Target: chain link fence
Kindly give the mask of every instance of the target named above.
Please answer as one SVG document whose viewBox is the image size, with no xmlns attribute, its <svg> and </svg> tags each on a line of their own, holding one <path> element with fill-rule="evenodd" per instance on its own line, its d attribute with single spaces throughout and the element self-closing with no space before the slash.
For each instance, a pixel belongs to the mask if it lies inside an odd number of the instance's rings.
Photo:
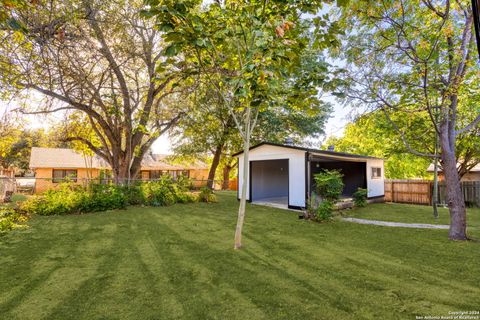
<svg viewBox="0 0 480 320">
<path fill-rule="evenodd" d="M 91 184 L 113 184 L 114 180 L 110 178 L 106 179 L 94 178 L 89 179 L 83 178 L 63 179 L 41 178 L 16 178 L 16 183 L 13 184 L 16 186 L 15 192 L 25 193 L 28 194 L 41 193 L 51 189 L 57 188 L 61 183 L 69 181 L 85 187 Z M 218 180 L 213 180 L 213 190 L 237 190 L 237 179 L 233 179 L 228 181 Z M 210 180 L 194 179 L 189 179 L 188 181 L 192 190 L 197 190 L 208 185 Z M 136 185 L 151 181 L 157 181 L 160 179 L 127 179 L 124 183 L 127 185 Z"/>
</svg>

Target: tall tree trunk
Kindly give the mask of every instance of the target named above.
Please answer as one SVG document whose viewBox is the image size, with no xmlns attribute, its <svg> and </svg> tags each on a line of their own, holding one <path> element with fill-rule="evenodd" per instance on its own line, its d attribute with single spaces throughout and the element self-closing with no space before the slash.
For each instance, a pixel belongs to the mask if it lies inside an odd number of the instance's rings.
<svg viewBox="0 0 480 320">
<path fill-rule="evenodd" d="M 450 218 L 449 239 L 454 240 L 468 240 L 466 232 L 466 211 L 464 199 L 461 188 L 460 177 L 457 170 L 457 159 L 456 159 L 454 146 L 450 144 L 451 139 L 444 125 L 441 133 L 442 163 L 443 171 L 446 184 L 448 205 L 450 214 Z"/>
<path fill-rule="evenodd" d="M 232 168 L 233 167 L 228 164 L 226 164 L 223 169 L 223 175 L 222 190 L 228 190 L 229 188 L 229 181 L 230 173 Z"/>
<path fill-rule="evenodd" d="M 251 122 L 250 115 L 251 111 L 248 105 L 246 112 L 246 121 L 244 141 L 243 166 L 243 176 L 240 203 L 235 234 L 235 238 L 234 249 L 240 249 L 242 245 L 242 233 L 245 215 L 247 189 L 249 173 L 249 159 L 250 137 L 250 130 Z"/>
<path fill-rule="evenodd" d="M 223 149 L 223 145 L 219 143 L 216 148 L 214 154 L 213 160 L 210 168 L 207 180 L 207 186 L 208 188 L 213 189 L 214 186 L 214 182 L 216 171 L 220 162 L 221 154 Z"/>
</svg>

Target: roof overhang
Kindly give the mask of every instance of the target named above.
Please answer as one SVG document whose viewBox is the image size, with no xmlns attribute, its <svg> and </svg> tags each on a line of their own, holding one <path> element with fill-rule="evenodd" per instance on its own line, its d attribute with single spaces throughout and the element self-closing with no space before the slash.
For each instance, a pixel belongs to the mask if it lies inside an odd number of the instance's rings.
<svg viewBox="0 0 480 320">
<path fill-rule="evenodd" d="M 249 148 L 250 151 L 265 145 L 288 149 L 293 149 L 311 153 L 312 154 L 317 154 L 323 157 L 329 157 L 332 159 L 346 159 L 346 161 L 362 161 L 364 162 L 369 159 L 383 160 L 382 158 L 353 154 L 346 153 L 326 150 L 322 150 L 309 148 L 290 145 L 285 145 L 274 143 L 267 142 L 263 142 Z M 233 154 L 232 157 L 239 157 L 244 152 L 243 150 Z"/>
</svg>

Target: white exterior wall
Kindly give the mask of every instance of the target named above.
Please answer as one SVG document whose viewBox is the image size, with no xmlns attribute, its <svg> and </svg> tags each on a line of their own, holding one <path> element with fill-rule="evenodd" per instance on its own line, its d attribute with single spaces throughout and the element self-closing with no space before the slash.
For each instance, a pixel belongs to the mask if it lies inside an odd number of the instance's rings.
<svg viewBox="0 0 480 320">
<path fill-rule="evenodd" d="M 289 205 L 294 206 L 305 207 L 305 151 L 268 145 L 263 145 L 249 151 L 249 161 L 265 160 L 288 159 L 289 161 Z M 238 195 L 240 198 L 243 182 L 243 154 L 238 156 L 239 163 L 238 182 Z M 250 184 L 247 180 L 247 200 L 249 200 L 249 190 Z"/>
<path fill-rule="evenodd" d="M 367 172 L 366 171 L 367 177 L 367 181 L 368 197 L 384 196 L 384 159 L 368 159 L 366 168 Z M 381 178 L 372 179 L 372 167 L 377 167 L 381 168 Z"/>
</svg>

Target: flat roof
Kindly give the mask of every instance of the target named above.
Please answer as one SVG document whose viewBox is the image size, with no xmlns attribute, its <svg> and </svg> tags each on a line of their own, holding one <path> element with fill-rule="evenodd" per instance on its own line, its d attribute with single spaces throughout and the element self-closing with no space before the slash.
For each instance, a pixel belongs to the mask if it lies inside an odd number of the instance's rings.
<svg viewBox="0 0 480 320">
<path fill-rule="evenodd" d="M 315 153 L 316 154 L 337 157 L 351 158 L 362 159 L 375 159 L 384 160 L 381 158 L 376 157 L 354 154 L 325 150 L 316 149 L 304 147 L 289 145 L 275 143 L 267 142 L 262 142 L 252 147 L 248 150 L 252 150 L 261 146 L 266 145 L 274 146 L 279 147 L 291 149 L 301 150 L 307 152 Z M 235 157 L 243 153 L 243 149 L 242 151 L 236 153 L 231 156 Z"/>
</svg>

